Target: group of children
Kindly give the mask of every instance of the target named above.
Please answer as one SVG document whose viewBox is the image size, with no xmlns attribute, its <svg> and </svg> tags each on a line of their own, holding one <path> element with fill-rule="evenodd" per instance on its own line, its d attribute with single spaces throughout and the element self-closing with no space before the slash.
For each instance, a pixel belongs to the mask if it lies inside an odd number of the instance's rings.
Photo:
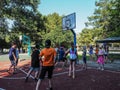
<svg viewBox="0 0 120 90">
<path fill-rule="evenodd" d="M 97 47 L 99 48 L 97 56 L 98 58 L 97 57 L 97 62 L 99 65 L 98 69 L 103 70 L 104 70 L 104 63 L 108 61 L 108 47 L 106 46 L 100 46 L 102 47 Z"/>
<path fill-rule="evenodd" d="M 98 69 L 103 70 L 104 70 L 104 64 L 108 59 L 108 46 L 104 46 L 98 47 L 100 46 L 96 45 L 95 52 L 96 57 L 98 65 Z M 86 46 L 84 46 L 82 52 L 83 50 L 83 55 L 82 53 L 83 59 L 83 68 L 87 69 L 86 58 L 87 50 Z M 90 46 L 88 51 L 90 52 L 88 53 L 90 56 L 90 60 L 94 60 L 93 59 L 94 50 L 92 46 Z"/>
<path fill-rule="evenodd" d="M 57 63 L 56 59 L 57 61 L 57 58 L 59 62 L 60 60 L 65 61 L 66 61 L 67 58 L 66 57 L 69 53 L 69 60 L 70 60 L 68 76 L 72 77 L 74 80 L 75 76 L 75 67 L 76 61 L 78 58 L 77 50 L 75 46 L 74 47 L 74 43 L 71 43 L 71 48 L 66 51 L 65 52 L 63 47 L 60 47 L 59 52 L 59 54 L 57 54 L 57 52 L 58 50 L 54 48 L 51 48 L 51 42 L 50 40 L 46 40 L 45 43 L 45 48 L 40 51 L 39 52 L 39 47 L 37 44 L 35 47 L 33 50 L 33 51 L 31 55 L 31 65 L 30 70 L 29 70 L 25 79 L 25 82 L 27 82 L 30 75 L 33 71 L 37 71 L 35 73 L 35 81 L 37 81 L 36 90 L 38 90 L 41 84 L 41 83 L 45 77 L 47 71 L 48 73 L 49 85 L 49 89 L 52 90 L 52 81 L 51 81 L 54 68 L 55 63 Z M 98 46 L 96 49 L 97 53 L 96 54 L 97 58 L 97 62 L 99 65 L 99 69 L 104 70 L 104 62 L 106 53 L 105 52 L 102 48 L 103 47 L 99 47 L 99 48 L 98 50 Z M 16 44 L 14 43 L 11 48 L 9 52 L 9 57 L 11 62 L 11 66 L 10 66 L 9 70 L 13 67 L 14 67 L 14 71 L 15 71 L 15 67 L 18 60 L 17 59 L 16 48 Z M 87 51 L 87 47 L 85 46 L 83 46 L 82 55 L 83 65 L 82 69 L 83 69 L 87 70 L 87 56 L 86 58 Z M 93 49 L 91 45 L 89 52 L 90 55 L 93 54 Z M 41 69 L 40 67 L 41 65 Z M 40 70 L 40 74 L 39 72 Z"/>
</svg>

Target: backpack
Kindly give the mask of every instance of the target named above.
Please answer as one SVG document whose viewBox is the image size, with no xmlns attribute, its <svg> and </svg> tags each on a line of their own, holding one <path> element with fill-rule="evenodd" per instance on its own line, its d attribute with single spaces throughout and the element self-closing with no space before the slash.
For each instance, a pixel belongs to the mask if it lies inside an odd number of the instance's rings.
<svg viewBox="0 0 120 90">
<path fill-rule="evenodd" d="M 75 47 L 73 52 L 72 48 L 70 48 L 70 59 L 76 59 L 77 57 L 76 52 L 76 50 Z"/>
</svg>

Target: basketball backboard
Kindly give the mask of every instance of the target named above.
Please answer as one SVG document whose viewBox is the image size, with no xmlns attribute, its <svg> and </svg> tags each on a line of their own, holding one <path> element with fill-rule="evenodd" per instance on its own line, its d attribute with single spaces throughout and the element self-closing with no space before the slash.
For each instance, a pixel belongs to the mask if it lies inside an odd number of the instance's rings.
<svg viewBox="0 0 120 90">
<path fill-rule="evenodd" d="M 70 30 L 75 28 L 76 26 L 76 15 L 77 14 L 74 13 L 70 14 L 66 16 L 65 15 L 62 19 L 62 26 L 63 30 Z"/>
</svg>

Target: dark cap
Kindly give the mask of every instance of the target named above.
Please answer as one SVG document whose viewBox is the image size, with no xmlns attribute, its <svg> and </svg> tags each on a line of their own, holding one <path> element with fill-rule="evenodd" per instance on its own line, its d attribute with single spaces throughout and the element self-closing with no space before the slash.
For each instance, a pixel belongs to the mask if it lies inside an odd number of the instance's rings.
<svg viewBox="0 0 120 90">
<path fill-rule="evenodd" d="M 47 39 L 45 42 L 45 47 L 48 48 L 51 46 L 51 40 Z"/>
</svg>

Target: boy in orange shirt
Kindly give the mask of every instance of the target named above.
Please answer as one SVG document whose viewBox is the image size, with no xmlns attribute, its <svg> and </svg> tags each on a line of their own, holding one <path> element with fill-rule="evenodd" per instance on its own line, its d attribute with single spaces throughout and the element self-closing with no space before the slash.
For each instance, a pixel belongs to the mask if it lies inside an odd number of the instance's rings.
<svg viewBox="0 0 120 90">
<path fill-rule="evenodd" d="M 54 67 L 55 60 L 56 56 L 56 52 L 55 49 L 50 47 L 51 45 L 51 41 L 50 40 L 46 40 L 45 43 L 45 47 L 42 51 L 41 49 L 40 56 L 41 57 L 45 56 L 44 57 L 44 58 L 42 62 L 42 69 L 40 74 L 39 79 L 37 83 L 36 90 L 39 90 L 39 85 L 40 87 L 41 83 L 45 76 L 46 72 L 48 72 L 49 86 L 49 90 L 52 90 L 52 82 L 51 81 Z"/>
</svg>

